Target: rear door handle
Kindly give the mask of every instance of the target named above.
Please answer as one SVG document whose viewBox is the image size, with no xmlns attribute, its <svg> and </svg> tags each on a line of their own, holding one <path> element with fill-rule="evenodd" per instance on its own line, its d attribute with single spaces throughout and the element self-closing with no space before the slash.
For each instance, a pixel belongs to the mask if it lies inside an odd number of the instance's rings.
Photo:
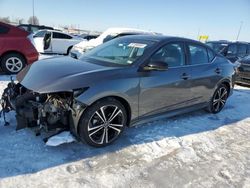
<svg viewBox="0 0 250 188">
<path fill-rule="evenodd" d="M 215 71 L 215 73 L 220 74 L 221 73 L 221 69 L 220 68 L 216 68 Z"/>
<path fill-rule="evenodd" d="M 184 72 L 181 76 L 182 79 L 184 80 L 188 80 L 191 76 L 185 73 Z"/>
</svg>

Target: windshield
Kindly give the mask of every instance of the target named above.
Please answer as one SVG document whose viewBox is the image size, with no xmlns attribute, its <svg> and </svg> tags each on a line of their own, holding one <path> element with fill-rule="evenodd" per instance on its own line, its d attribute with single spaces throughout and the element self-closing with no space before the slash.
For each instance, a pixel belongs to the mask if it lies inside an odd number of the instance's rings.
<svg viewBox="0 0 250 188">
<path fill-rule="evenodd" d="M 134 63 L 138 58 L 142 56 L 147 48 L 151 47 L 154 43 L 155 42 L 142 40 L 123 38 L 119 38 L 110 41 L 99 46 L 85 53 L 81 58 L 81 59 L 85 57 L 91 58 L 105 62 L 118 64 L 123 65 L 128 65 Z"/>
<path fill-rule="evenodd" d="M 205 43 L 212 48 L 214 50 L 219 53 L 223 51 L 226 46 L 228 46 L 228 44 L 226 43 L 217 43 L 207 42 L 209 43 Z"/>
</svg>

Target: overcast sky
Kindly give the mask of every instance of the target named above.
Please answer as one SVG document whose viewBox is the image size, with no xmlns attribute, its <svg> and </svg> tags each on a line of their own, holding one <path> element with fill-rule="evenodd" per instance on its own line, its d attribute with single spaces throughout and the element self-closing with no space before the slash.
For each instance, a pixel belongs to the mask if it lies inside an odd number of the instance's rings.
<svg viewBox="0 0 250 188">
<path fill-rule="evenodd" d="M 102 31 L 110 27 L 132 27 L 159 32 L 169 35 L 182 36 L 197 39 L 198 33 L 201 35 L 209 35 L 209 40 L 216 40 L 220 39 L 235 40 L 242 22 L 242 29 L 238 40 L 250 41 L 250 0 L 34 0 L 35 8 L 35 15 L 39 18 L 40 24 L 53 26 L 64 25 L 73 25 L 82 29 L 94 30 L 98 30 Z M 0 0 L 0 17 L 8 16 L 12 19 L 19 17 L 23 18 L 27 21 L 32 14 L 32 0 Z"/>
</svg>

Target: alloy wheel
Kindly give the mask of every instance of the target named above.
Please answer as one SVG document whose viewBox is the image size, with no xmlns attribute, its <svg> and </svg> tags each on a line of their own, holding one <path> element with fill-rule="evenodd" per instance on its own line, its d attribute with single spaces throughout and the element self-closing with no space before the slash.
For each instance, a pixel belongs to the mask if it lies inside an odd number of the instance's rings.
<svg viewBox="0 0 250 188">
<path fill-rule="evenodd" d="M 96 111 L 94 113 L 91 117 L 88 124 L 88 130 L 87 128 L 89 139 L 90 137 L 91 141 L 99 145 L 107 144 L 110 143 L 118 137 L 122 130 L 124 125 L 124 115 L 122 111 L 118 106 L 112 105 L 105 105 L 100 108 Z"/>
<path fill-rule="evenodd" d="M 20 59 L 17 57 L 11 57 L 7 59 L 6 62 L 6 66 L 7 70 L 13 73 L 17 73 L 18 72 L 23 68 L 23 64 L 21 60 L 22 59 Z"/>
<path fill-rule="evenodd" d="M 227 88 L 224 87 L 220 87 L 215 94 L 213 100 L 213 108 L 215 112 L 219 112 L 224 106 L 226 102 L 227 96 L 228 98 L 228 93 Z"/>
</svg>

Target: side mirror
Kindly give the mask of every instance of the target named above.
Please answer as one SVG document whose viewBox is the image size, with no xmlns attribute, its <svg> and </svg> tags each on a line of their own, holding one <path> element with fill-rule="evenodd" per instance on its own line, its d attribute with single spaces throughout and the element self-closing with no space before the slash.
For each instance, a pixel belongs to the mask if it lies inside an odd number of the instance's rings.
<svg viewBox="0 0 250 188">
<path fill-rule="evenodd" d="M 144 68 L 143 66 L 143 70 L 150 71 L 156 70 L 157 71 L 164 71 L 168 69 L 168 64 L 162 61 L 153 61 L 149 62 Z"/>
</svg>

